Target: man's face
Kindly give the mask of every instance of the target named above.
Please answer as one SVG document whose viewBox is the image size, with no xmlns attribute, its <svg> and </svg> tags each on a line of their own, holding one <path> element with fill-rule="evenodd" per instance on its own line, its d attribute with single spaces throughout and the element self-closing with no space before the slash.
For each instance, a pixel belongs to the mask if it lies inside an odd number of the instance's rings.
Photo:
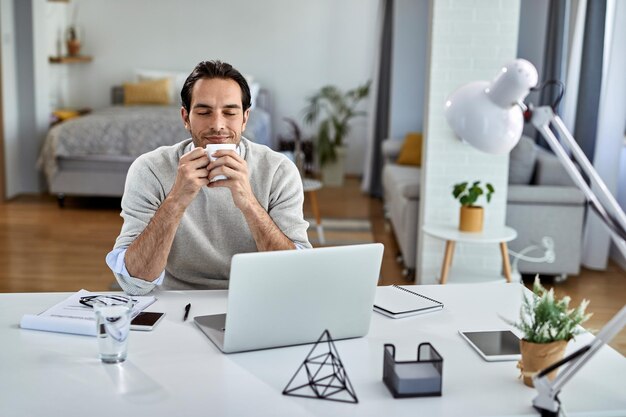
<svg viewBox="0 0 626 417">
<path fill-rule="evenodd" d="M 217 78 L 209 79 L 204 78 L 198 80 L 193 87 L 189 114 L 183 106 L 181 113 L 186 128 L 190 131 L 195 147 L 204 147 L 208 144 L 230 143 L 239 144 L 242 133 L 245 128 L 249 113 L 249 108 L 245 113 L 242 108 L 242 98 L 240 86 L 234 80 Z"/>
</svg>

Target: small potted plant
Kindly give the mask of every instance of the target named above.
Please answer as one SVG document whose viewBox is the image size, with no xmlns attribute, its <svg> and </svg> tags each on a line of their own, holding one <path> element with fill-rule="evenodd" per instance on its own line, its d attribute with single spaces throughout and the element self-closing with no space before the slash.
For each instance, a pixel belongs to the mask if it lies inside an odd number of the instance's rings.
<svg viewBox="0 0 626 417">
<path fill-rule="evenodd" d="M 364 116 L 366 112 L 357 110 L 357 105 L 369 95 L 370 82 L 368 81 L 362 85 L 350 90 L 343 92 L 337 87 L 330 85 L 322 87 L 317 93 L 307 99 L 308 104 L 304 111 L 304 122 L 310 125 L 319 122 L 316 140 L 316 151 L 321 169 L 324 183 L 328 185 L 343 185 L 343 159 L 345 155 L 344 140 L 349 132 L 351 120 L 358 116 Z"/>
<path fill-rule="evenodd" d="M 495 190 L 492 184 L 486 183 L 483 187 L 479 181 L 474 181 L 470 186 L 469 182 L 454 183 L 452 194 L 455 199 L 458 199 L 461 204 L 459 230 L 467 232 L 478 232 L 482 231 L 483 227 L 484 210 L 482 206 L 477 206 L 476 202 L 481 195 L 485 195 L 488 204 Z"/>
<path fill-rule="evenodd" d="M 552 289 L 546 290 L 541 284 L 537 275 L 533 285 L 533 296 L 524 296 L 524 298 L 520 313 L 520 321 L 516 323 L 509 323 L 524 333 L 520 346 L 522 358 L 518 365 L 521 370 L 524 384 L 533 388 L 532 376 L 563 358 L 567 342 L 584 331 L 579 325 L 588 320 L 591 315 L 584 312 L 589 304 L 588 300 L 583 300 L 579 306 L 573 309 L 569 309 L 570 297 L 566 296 L 557 300 Z M 557 373 L 556 369 L 548 375 L 548 379 L 554 379 Z"/>
<path fill-rule="evenodd" d="M 81 28 L 77 24 L 78 6 L 75 6 L 72 11 L 72 15 L 71 24 L 67 27 L 66 34 L 67 56 L 78 56 L 80 53 L 82 36 L 82 32 Z"/>
</svg>

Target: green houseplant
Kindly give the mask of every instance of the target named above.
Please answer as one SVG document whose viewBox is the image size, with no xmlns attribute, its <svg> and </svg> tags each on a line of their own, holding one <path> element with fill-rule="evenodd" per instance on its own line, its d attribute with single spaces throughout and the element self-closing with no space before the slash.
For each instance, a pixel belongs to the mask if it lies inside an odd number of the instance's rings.
<svg viewBox="0 0 626 417">
<path fill-rule="evenodd" d="M 338 159 L 339 150 L 343 149 L 344 141 L 350 130 L 350 123 L 353 118 L 366 115 L 366 112 L 357 110 L 358 104 L 369 95 L 370 81 L 343 93 L 337 86 L 328 85 L 323 87 L 316 93 L 307 99 L 307 105 L 304 110 L 304 122 L 309 125 L 318 123 L 315 148 L 321 169 L 331 164 L 337 163 L 340 157 Z M 341 169 L 341 180 L 343 177 L 343 169 Z M 330 182 L 325 179 L 325 183 Z"/>
<path fill-rule="evenodd" d="M 453 185 L 452 196 L 459 201 L 461 205 L 460 215 L 459 230 L 467 232 L 478 232 L 482 231 L 483 225 L 484 211 L 482 206 L 477 206 L 476 202 L 481 195 L 484 195 L 488 204 L 491 200 L 491 196 L 495 193 L 495 189 L 491 183 L 487 183 L 483 186 L 479 180 L 472 183 L 466 182 L 461 182 Z"/>
<path fill-rule="evenodd" d="M 589 304 L 588 300 L 583 300 L 579 306 L 573 309 L 569 309 L 570 297 L 566 296 L 560 299 L 555 298 L 553 289 L 547 290 L 542 286 L 537 275 L 533 285 L 533 295 L 529 296 L 525 295 L 521 309 L 519 322 L 509 323 L 523 332 L 524 336 L 520 343 L 522 358 L 519 365 L 525 384 L 532 387 L 532 376 L 539 371 L 560 360 L 563 356 L 568 342 L 583 331 L 579 326 L 592 316 L 584 312 Z M 556 370 L 548 376 L 551 380 L 556 377 Z"/>
</svg>

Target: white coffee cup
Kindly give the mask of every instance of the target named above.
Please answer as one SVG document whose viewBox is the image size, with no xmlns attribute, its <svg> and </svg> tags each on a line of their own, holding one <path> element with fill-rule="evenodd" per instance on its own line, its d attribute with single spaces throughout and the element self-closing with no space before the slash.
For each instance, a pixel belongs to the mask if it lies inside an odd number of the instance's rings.
<svg viewBox="0 0 626 417">
<path fill-rule="evenodd" d="M 213 153 L 219 150 L 236 150 L 236 144 L 227 143 L 225 144 L 210 144 L 206 145 L 205 150 L 210 160 L 211 161 L 215 161 L 217 158 L 213 156 Z M 211 180 L 211 182 L 219 180 L 225 180 L 228 178 L 223 175 L 218 175 Z"/>
</svg>

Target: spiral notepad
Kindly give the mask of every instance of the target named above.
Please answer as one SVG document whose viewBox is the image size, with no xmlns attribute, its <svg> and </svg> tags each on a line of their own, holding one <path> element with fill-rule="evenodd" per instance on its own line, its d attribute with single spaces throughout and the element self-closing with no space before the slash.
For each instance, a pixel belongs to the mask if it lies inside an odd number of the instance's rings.
<svg viewBox="0 0 626 417">
<path fill-rule="evenodd" d="M 396 285 L 377 288 L 374 304 L 374 310 L 380 313 L 393 318 L 400 318 L 439 310 L 443 308 L 443 303 L 413 291 Z"/>
</svg>

